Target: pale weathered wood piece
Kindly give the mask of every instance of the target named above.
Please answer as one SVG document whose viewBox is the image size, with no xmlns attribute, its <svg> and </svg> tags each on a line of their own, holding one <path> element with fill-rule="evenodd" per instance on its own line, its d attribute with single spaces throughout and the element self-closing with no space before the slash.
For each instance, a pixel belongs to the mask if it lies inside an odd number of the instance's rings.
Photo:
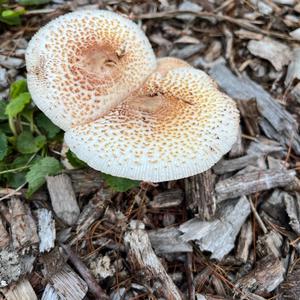
<svg viewBox="0 0 300 300">
<path fill-rule="evenodd" d="M 71 240 L 70 245 L 73 245 L 85 235 L 94 221 L 100 218 L 104 213 L 108 202 L 111 198 L 111 191 L 101 188 L 90 200 L 86 206 L 85 206 L 80 214 L 78 219 L 76 223 L 75 234 L 73 239 Z"/>
<path fill-rule="evenodd" d="M 269 255 L 258 261 L 254 269 L 244 276 L 237 281 L 236 286 L 240 290 L 247 295 L 250 292 L 254 292 L 259 295 L 268 292 L 275 290 L 284 279 L 283 277 L 285 270 L 282 263 L 280 259 L 276 258 L 271 255 Z"/>
<path fill-rule="evenodd" d="M 201 251 L 208 251 L 212 253 L 211 257 L 220 260 L 234 248 L 235 239 L 247 217 L 250 215 L 250 206 L 249 202 L 245 196 L 244 196 L 237 200 L 229 200 L 220 204 L 217 210 L 214 218 L 210 221 L 202 221 L 196 218 L 190 220 L 180 225 L 179 230 L 184 234 L 181 238 L 185 241 L 194 241 Z"/>
<path fill-rule="evenodd" d="M 38 237 L 36 224 L 31 214 L 31 212 L 27 204 L 26 204 L 18 198 L 12 197 L 9 203 L 9 209 L 11 217 L 11 222 L 10 222 L 12 242 L 13 247 L 15 250 L 19 250 L 23 249 L 24 251 L 28 248 L 32 247 L 36 248 L 39 242 L 39 237 Z"/>
<path fill-rule="evenodd" d="M 192 246 L 187 242 L 183 241 L 180 237 L 182 235 L 180 231 L 176 228 L 172 227 L 174 228 L 165 228 L 154 230 L 148 231 L 149 238 L 152 246 L 157 254 L 167 253 L 186 252 L 192 252 L 193 250 Z"/>
<path fill-rule="evenodd" d="M 77 221 L 80 211 L 70 177 L 65 174 L 61 174 L 56 176 L 50 176 L 46 177 L 48 190 L 50 195 L 52 206 L 55 213 L 64 223 L 70 226 L 74 224 Z"/>
<path fill-rule="evenodd" d="M 60 300 L 60 299 L 56 291 L 51 284 L 48 283 L 46 286 L 42 296 L 41 300 Z"/>
<path fill-rule="evenodd" d="M 290 221 L 289 223 L 290 225 L 297 235 L 300 235 L 300 194 L 296 192 L 294 197 L 286 193 L 286 195 L 283 200 L 285 204 L 287 213 L 289 217 Z"/>
<path fill-rule="evenodd" d="M 221 180 L 216 184 L 215 189 L 217 197 L 217 202 L 227 199 L 234 198 L 244 195 L 247 195 L 265 190 L 267 190 L 278 187 L 283 187 L 288 185 L 294 181 L 296 174 L 294 170 L 286 170 L 260 170 L 251 172 L 244 174 L 238 174 L 234 176 L 227 179 Z"/>
<path fill-rule="evenodd" d="M 251 245 L 253 240 L 252 229 L 252 225 L 250 220 L 248 220 L 242 226 L 238 242 L 237 244 L 236 253 L 235 255 L 237 259 L 244 263 L 246 263 L 248 259 L 250 248 Z"/>
<path fill-rule="evenodd" d="M 50 282 L 53 286 L 61 300 L 82 300 L 85 296 L 87 292 L 88 288 L 86 283 L 66 264 L 62 269 L 58 271 L 55 275 L 51 277 Z"/>
<path fill-rule="evenodd" d="M 5 288 L 0 290 L 4 295 L 6 300 L 36 300 L 38 299 L 30 283 L 27 279 L 23 279 L 14 284 L 12 284 L 9 288 Z"/>
<path fill-rule="evenodd" d="M 187 204 L 189 208 L 195 212 L 198 211 L 198 218 L 202 220 L 209 220 L 214 216 L 216 208 L 216 201 L 214 191 L 214 187 L 215 177 L 210 168 L 210 170 L 194 176 L 190 177 L 184 179 L 185 185 L 185 195 Z"/>
<path fill-rule="evenodd" d="M 167 299 L 173 300 L 177 299 L 179 300 L 183 299 L 178 289 L 166 271 L 158 258 L 155 254 L 153 250 L 148 236 L 144 229 L 134 229 L 133 230 L 126 232 L 124 237 L 124 241 L 127 248 L 128 258 L 134 270 L 138 272 L 142 272 L 144 280 L 152 280 L 159 283 L 162 287 L 157 292 L 162 295 Z"/>
<path fill-rule="evenodd" d="M 298 154 L 300 154 L 300 136 L 298 132 L 298 124 L 294 117 L 282 106 L 266 91 L 258 84 L 245 76 L 238 78 L 223 64 L 215 64 L 211 69 L 209 73 L 216 80 L 220 86 L 228 95 L 237 100 L 244 100 L 246 101 L 255 98 L 257 102 L 257 106 L 260 113 L 269 123 L 273 129 L 273 133 L 269 132 L 268 136 L 277 140 L 283 145 L 290 146 L 290 143 L 294 151 Z"/>
<path fill-rule="evenodd" d="M 0 249 L 2 249 L 8 246 L 10 242 L 10 239 L 7 231 L 4 225 L 0 214 Z"/>
<path fill-rule="evenodd" d="M 215 173 L 220 175 L 223 174 L 239 170 L 247 166 L 252 165 L 257 165 L 257 160 L 262 156 L 260 155 L 253 154 L 249 154 L 238 158 L 227 160 L 223 159 L 218 162 L 213 168 L 213 170 Z"/>
<path fill-rule="evenodd" d="M 55 222 L 51 211 L 45 208 L 41 208 L 36 210 L 37 221 L 38 225 L 38 233 L 40 240 L 39 246 L 39 250 L 41 253 L 50 251 L 54 246 L 56 235 Z"/>
<path fill-rule="evenodd" d="M 152 200 L 149 204 L 150 207 L 155 208 L 166 208 L 171 207 L 178 206 L 182 203 L 184 199 L 183 195 L 183 191 L 180 189 L 175 189 L 171 190 L 165 191 L 153 197 L 153 202 Z"/>
</svg>

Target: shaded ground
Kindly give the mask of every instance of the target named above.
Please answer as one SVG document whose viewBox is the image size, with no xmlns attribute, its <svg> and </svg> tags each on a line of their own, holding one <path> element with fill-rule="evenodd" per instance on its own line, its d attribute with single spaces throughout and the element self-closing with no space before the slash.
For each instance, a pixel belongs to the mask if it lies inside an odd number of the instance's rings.
<svg viewBox="0 0 300 300">
<path fill-rule="evenodd" d="M 30 8 L 22 18 L 22 26 L 12 27 L 0 23 L 0 97 L 7 100 L 9 84 L 25 76 L 24 53 L 29 38 L 43 25 L 55 17 L 72 10 L 90 8 L 109 9 L 126 15 L 140 24 L 149 38 L 158 57 L 175 56 L 186 60 L 195 67 L 207 71 L 230 96 L 236 100 L 241 114 L 241 133 L 231 152 L 211 170 L 187 179 L 155 185 L 143 183 L 127 192 L 113 192 L 95 171 L 87 169 L 68 170 L 62 175 L 47 178 L 47 185 L 34 194 L 29 202 L 24 198 L 28 187 L 24 184 L 17 190 L 11 187 L 6 177 L 1 189 L 0 216 L 0 286 L 3 299 L 164 299 L 300 299 L 300 267 L 299 262 L 300 240 L 300 184 L 298 179 L 300 144 L 298 125 L 299 118 L 300 76 L 300 4 L 295 1 L 217 1 L 199 0 L 194 2 L 165 0 L 157 1 L 94 1 L 82 0 L 67 2 L 58 0 L 44 6 Z M 60 142 L 55 141 L 48 144 L 50 155 L 66 162 Z"/>
</svg>

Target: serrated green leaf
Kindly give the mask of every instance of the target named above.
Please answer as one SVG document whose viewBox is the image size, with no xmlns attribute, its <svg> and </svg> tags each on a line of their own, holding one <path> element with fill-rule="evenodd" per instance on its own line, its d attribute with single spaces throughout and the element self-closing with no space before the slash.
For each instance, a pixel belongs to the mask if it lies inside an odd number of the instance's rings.
<svg viewBox="0 0 300 300">
<path fill-rule="evenodd" d="M 46 176 L 50 176 L 58 174 L 62 169 L 62 167 L 58 160 L 52 157 L 45 157 L 40 160 L 31 166 L 29 171 L 26 175 L 26 179 L 28 183 L 29 184 L 27 193 L 27 197 L 29 197 L 42 186 L 45 182 L 45 178 Z"/>
<path fill-rule="evenodd" d="M 16 98 L 18 96 L 23 93 L 28 92 L 27 81 L 25 79 L 21 79 L 14 82 L 10 85 L 9 96 L 10 99 Z"/>
<path fill-rule="evenodd" d="M 66 154 L 66 156 L 71 165 L 75 168 L 82 168 L 87 167 L 87 164 L 81 160 L 69 149 Z"/>
<path fill-rule="evenodd" d="M 31 101 L 31 97 L 29 92 L 25 92 L 18 95 L 18 96 L 10 100 L 9 104 L 6 107 L 5 113 L 10 117 L 13 118 L 19 114 L 21 112 L 22 112 L 26 105 L 30 103 Z"/>
<path fill-rule="evenodd" d="M 7 114 L 6 116 L 5 111 L 7 104 L 7 102 L 3 100 L 0 100 L 0 121 L 3 121 L 8 119 Z"/>
<path fill-rule="evenodd" d="M 125 192 L 135 187 L 138 187 L 140 182 L 135 180 L 127 179 L 129 178 L 116 177 L 108 174 L 102 173 L 101 174 L 102 177 L 105 181 L 114 191 L 119 192 Z"/>
<path fill-rule="evenodd" d="M 50 139 L 54 138 L 60 131 L 60 128 L 53 124 L 50 119 L 46 117 L 43 113 L 40 112 L 36 117 L 36 119 L 35 117 L 36 123 L 39 129 L 46 133 L 47 137 Z"/>
<path fill-rule="evenodd" d="M 6 156 L 8 152 L 8 144 L 6 135 L 2 132 L 0 132 L 0 161 L 3 160 Z"/>
<path fill-rule="evenodd" d="M 34 137 L 30 131 L 24 131 L 18 136 L 17 137 L 16 143 L 16 147 L 19 152 L 23 154 L 28 154 L 35 153 L 41 149 L 46 143 L 46 137 L 41 135 L 36 137 Z"/>
<path fill-rule="evenodd" d="M 52 1 L 50 0 L 17 0 L 18 3 L 25 6 L 29 6 L 38 5 L 46 4 Z"/>
</svg>

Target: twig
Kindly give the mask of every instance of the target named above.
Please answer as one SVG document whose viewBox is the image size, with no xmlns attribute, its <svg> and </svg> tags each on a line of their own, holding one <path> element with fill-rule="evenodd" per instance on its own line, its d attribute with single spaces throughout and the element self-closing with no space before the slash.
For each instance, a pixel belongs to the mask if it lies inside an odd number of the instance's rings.
<svg viewBox="0 0 300 300">
<path fill-rule="evenodd" d="M 195 298 L 195 287 L 193 279 L 192 266 L 192 253 L 187 253 L 186 260 L 186 272 L 188 287 L 189 294 L 189 298 L 190 300 L 194 300 Z"/>
<path fill-rule="evenodd" d="M 0 201 L 4 200 L 13 196 L 17 194 L 27 183 L 28 182 L 24 182 L 23 184 L 16 189 L 11 192 L 8 194 L 0 198 Z"/>
<path fill-rule="evenodd" d="M 262 220 L 257 212 L 257 211 L 251 199 L 248 199 L 250 204 L 251 209 L 255 217 L 255 218 L 260 226 L 264 233 L 266 234 L 268 231 Z"/>
<path fill-rule="evenodd" d="M 181 10 L 170 10 L 172 11 L 167 11 L 152 13 L 142 14 L 131 17 L 136 20 L 145 19 L 150 19 L 169 18 L 173 18 L 178 15 L 185 14 L 191 14 L 197 17 L 205 19 L 210 18 L 214 18 L 218 21 L 226 21 L 236 25 L 247 30 L 263 34 L 268 36 L 272 36 L 281 39 L 292 41 L 296 41 L 296 39 L 285 34 L 280 33 L 275 31 L 270 31 L 262 29 L 258 27 L 243 19 L 237 18 L 231 18 L 233 17 L 207 12 L 200 12 Z"/>
<path fill-rule="evenodd" d="M 69 259 L 80 274 L 86 282 L 88 286 L 90 291 L 95 297 L 97 299 L 109 300 L 109 298 L 106 294 L 98 284 L 94 277 L 92 275 L 89 270 L 79 258 L 77 254 L 68 246 L 64 244 L 61 243 L 60 245 L 66 253 L 67 254 Z"/>
</svg>

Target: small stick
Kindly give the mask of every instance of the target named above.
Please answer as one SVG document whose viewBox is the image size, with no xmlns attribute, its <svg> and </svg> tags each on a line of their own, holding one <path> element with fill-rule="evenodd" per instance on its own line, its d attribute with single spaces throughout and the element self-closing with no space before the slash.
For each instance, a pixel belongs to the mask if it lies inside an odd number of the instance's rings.
<svg viewBox="0 0 300 300">
<path fill-rule="evenodd" d="M 251 209 L 254 215 L 254 216 L 262 230 L 263 230 L 264 234 L 268 233 L 268 231 L 262 220 L 259 215 L 251 199 L 248 199 L 250 204 Z"/>
<path fill-rule="evenodd" d="M 108 295 L 104 292 L 90 272 L 89 270 L 80 259 L 76 253 L 68 246 L 64 244 L 60 243 L 60 245 L 66 253 L 67 254 L 69 259 L 80 274 L 86 282 L 88 286 L 89 290 L 95 297 L 97 299 L 109 300 L 109 299 Z"/>
<path fill-rule="evenodd" d="M 195 286 L 193 281 L 192 264 L 192 253 L 187 253 L 186 258 L 186 273 L 188 286 L 189 298 L 190 300 L 194 300 L 196 298 L 195 293 Z"/>
</svg>

